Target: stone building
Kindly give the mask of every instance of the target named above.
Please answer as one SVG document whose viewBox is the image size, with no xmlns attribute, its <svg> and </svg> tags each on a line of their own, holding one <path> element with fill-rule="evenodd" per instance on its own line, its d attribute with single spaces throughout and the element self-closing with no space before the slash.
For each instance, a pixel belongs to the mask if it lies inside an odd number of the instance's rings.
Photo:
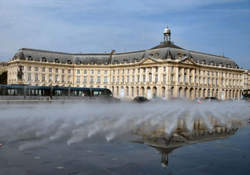
<svg viewBox="0 0 250 175">
<path fill-rule="evenodd" d="M 243 83 L 244 81 L 243 85 L 243 89 L 250 89 L 250 70 L 245 70 L 243 74 Z"/>
<path fill-rule="evenodd" d="M 149 98 L 156 97 L 171 98 L 175 98 L 179 97 L 192 99 L 212 96 L 216 96 L 220 99 L 233 99 L 240 98 L 242 90 L 249 88 L 249 70 L 241 69 L 232 59 L 220 56 L 188 50 L 181 48 L 170 41 L 171 33 L 170 29 L 166 28 L 164 31 L 164 41 L 158 45 L 150 49 L 138 51 L 121 53 L 117 53 L 113 50 L 111 53 L 91 54 L 75 54 L 24 48 L 20 49 L 8 63 L 8 84 L 27 84 L 37 86 L 55 86 L 88 87 L 103 87 L 108 88 L 113 92 L 114 96 L 121 98 L 133 98 L 136 96 L 145 96 Z"/>
</svg>

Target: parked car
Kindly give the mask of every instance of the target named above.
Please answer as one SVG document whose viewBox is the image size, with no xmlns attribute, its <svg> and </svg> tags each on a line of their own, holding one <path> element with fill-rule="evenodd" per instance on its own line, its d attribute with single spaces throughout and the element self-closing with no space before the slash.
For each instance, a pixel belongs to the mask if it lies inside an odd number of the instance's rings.
<svg viewBox="0 0 250 175">
<path fill-rule="evenodd" d="M 219 101 L 220 100 L 216 97 L 204 97 L 206 98 L 202 99 L 202 101 L 206 101 L 213 102 Z"/>
<path fill-rule="evenodd" d="M 137 103 L 144 103 L 149 101 L 146 97 L 140 96 L 138 96 L 134 98 L 133 101 Z"/>
</svg>

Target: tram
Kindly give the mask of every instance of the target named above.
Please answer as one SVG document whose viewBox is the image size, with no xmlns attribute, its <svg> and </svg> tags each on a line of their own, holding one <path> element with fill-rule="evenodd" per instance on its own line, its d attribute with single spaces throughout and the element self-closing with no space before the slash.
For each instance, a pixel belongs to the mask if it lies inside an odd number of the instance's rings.
<svg viewBox="0 0 250 175">
<path fill-rule="evenodd" d="M 39 86 L 19 85 L 6 85 L 0 84 L 0 98 L 4 96 L 5 97 L 12 97 L 12 100 L 14 96 L 19 97 L 27 98 L 32 97 L 49 97 L 52 99 L 55 97 L 106 97 L 113 97 L 112 93 L 109 89 L 105 88 L 89 88 L 71 87 L 51 86 Z"/>
</svg>

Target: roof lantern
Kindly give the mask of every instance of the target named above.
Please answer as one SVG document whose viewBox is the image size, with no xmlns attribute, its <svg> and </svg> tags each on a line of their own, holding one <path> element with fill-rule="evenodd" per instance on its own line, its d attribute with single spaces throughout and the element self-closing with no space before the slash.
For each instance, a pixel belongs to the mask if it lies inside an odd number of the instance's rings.
<svg viewBox="0 0 250 175">
<path fill-rule="evenodd" d="M 163 34 L 164 36 L 164 42 L 170 42 L 171 40 L 171 31 L 168 27 L 168 25 L 164 30 Z"/>
</svg>

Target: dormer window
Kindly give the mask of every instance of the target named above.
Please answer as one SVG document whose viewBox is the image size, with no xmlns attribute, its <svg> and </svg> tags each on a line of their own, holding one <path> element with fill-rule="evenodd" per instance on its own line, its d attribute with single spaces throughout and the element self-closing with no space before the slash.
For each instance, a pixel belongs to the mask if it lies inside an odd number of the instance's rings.
<svg viewBox="0 0 250 175">
<path fill-rule="evenodd" d="M 128 63 L 128 59 L 124 59 L 123 61 L 124 63 Z"/>
<path fill-rule="evenodd" d="M 29 61 L 33 61 L 33 58 L 30 56 L 28 56 L 28 59 Z"/>
<path fill-rule="evenodd" d="M 214 65 L 214 62 L 212 61 L 211 60 L 210 65 Z"/>
<path fill-rule="evenodd" d="M 68 65 L 69 64 L 72 64 L 72 61 L 71 60 L 67 60 Z"/>
<path fill-rule="evenodd" d="M 59 59 L 57 57 L 55 60 L 55 63 L 59 63 Z"/>
<path fill-rule="evenodd" d="M 47 59 L 44 57 L 42 57 L 42 62 L 47 62 Z"/>
</svg>

